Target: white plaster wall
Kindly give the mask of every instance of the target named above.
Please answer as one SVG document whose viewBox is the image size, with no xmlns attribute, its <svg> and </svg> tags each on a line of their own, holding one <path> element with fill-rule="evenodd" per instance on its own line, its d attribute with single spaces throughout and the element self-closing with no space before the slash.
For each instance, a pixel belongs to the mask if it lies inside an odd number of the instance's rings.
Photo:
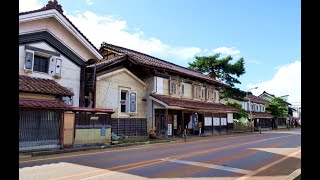
<svg viewBox="0 0 320 180">
<path fill-rule="evenodd" d="M 24 34 L 41 31 L 47 31 L 49 32 L 59 40 L 76 54 L 80 56 L 84 61 L 86 61 L 91 58 L 96 59 L 95 55 L 88 50 L 84 45 L 80 43 L 78 39 L 73 36 L 65 27 L 58 22 L 55 18 L 51 17 L 51 18 L 42 19 L 31 21 L 19 23 L 19 34 Z"/>
<path fill-rule="evenodd" d="M 125 118 L 130 116 L 123 114 L 122 116 L 120 113 L 120 88 L 126 88 L 137 92 L 137 114 L 131 114 L 130 118 L 146 118 L 147 102 L 141 100 L 147 98 L 147 87 L 143 86 L 142 84 L 132 77 L 125 72 L 121 72 L 113 76 L 106 77 L 99 80 L 97 80 L 96 89 L 96 99 L 97 103 L 96 104 L 97 108 L 113 108 L 116 112 L 112 114 L 112 118 Z"/>
<path fill-rule="evenodd" d="M 56 78 L 48 74 L 35 72 L 27 73 L 24 71 L 25 55 L 25 46 L 20 44 L 19 49 L 19 74 L 26 75 L 33 77 L 36 77 L 50 79 L 54 80 L 60 84 L 61 85 L 69 89 L 71 89 L 74 94 L 73 99 L 73 106 L 78 107 L 79 105 L 80 82 L 80 67 L 79 67 L 67 58 L 61 54 L 60 58 L 62 59 L 62 65 L 61 78 Z M 55 49 L 44 42 L 41 42 L 37 43 L 32 43 L 28 44 L 28 45 L 39 48 L 52 51 L 56 51 L 57 52 Z"/>
<path fill-rule="evenodd" d="M 184 83 L 184 96 L 182 97 L 192 99 L 192 85 L 187 83 Z"/>
</svg>

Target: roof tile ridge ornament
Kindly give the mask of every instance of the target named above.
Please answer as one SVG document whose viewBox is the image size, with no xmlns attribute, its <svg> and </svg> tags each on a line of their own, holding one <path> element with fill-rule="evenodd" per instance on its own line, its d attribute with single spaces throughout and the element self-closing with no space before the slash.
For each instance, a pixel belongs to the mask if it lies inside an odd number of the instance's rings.
<svg viewBox="0 0 320 180">
<path fill-rule="evenodd" d="M 44 7 L 40 8 L 44 10 L 55 9 L 57 10 L 61 13 L 63 13 L 62 7 L 60 4 L 59 5 L 57 0 L 50 1 L 52 0 L 48 1 L 48 2 Z"/>
</svg>

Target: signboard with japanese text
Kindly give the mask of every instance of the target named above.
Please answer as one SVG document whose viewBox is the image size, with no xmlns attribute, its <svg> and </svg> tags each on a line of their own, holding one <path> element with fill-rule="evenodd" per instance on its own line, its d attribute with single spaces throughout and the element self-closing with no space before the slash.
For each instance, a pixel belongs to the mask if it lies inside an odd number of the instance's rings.
<svg viewBox="0 0 320 180">
<path fill-rule="evenodd" d="M 226 126 L 227 124 L 227 118 L 221 118 L 221 126 Z"/>
<path fill-rule="evenodd" d="M 220 126 L 220 118 L 213 118 L 213 126 Z"/>
<path fill-rule="evenodd" d="M 168 124 L 168 135 L 172 135 L 172 124 Z"/>
<path fill-rule="evenodd" d="M 212 117 L 205 117 L 204 127 L 205 126 L 212 126 Z"/>
</svg>

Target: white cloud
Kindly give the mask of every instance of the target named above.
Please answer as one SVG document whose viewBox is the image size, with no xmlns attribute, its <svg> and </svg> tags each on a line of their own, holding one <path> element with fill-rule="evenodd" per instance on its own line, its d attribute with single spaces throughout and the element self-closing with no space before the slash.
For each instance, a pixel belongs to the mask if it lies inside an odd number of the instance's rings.
<svg viewBox="0 0 320 180">
<path fill-rule="evenodd" d="M 82 13 L 77 13 L 76 15 L 66 14 L 69 19 L 78 27 L 81 32 L 86 35 L 91 42 L 92 42 L 98 49 L 103 41 L 113 44 L 131 49 L 148 54 L 156 55 L 162 57 L 176 58 L 181 60 L 185 60 L 193 58 L 197 54 L 201 52 L 201 49 L 196 47 L 179 47 L 173 46 L 163 43 L 160 39 L 153 37 L 145 37 L 143 32 L 138 28 L 128 28 L 126 20 L 120 20 L 113 16 L 101 16 L 89 11 Z"/>
<path fill-rule="evenodd" d="M 238 50 L 233 47 L 230 48 L 226 47 L 220 47 L 213 50 L 214 53 L 218 53 L 234 56 L 234 55 L 238 55 L 240 54 L 240 50 Z"/>
<path fill-rule="evenodd" d="M 197 54 L 201 52 L 201 49 L 196 47 L 192 47 L 188 48 L 189 47 L 185 48 L 176 48 L 172 50 L 168 51 L 171 54 L 175 56 L 180 58 L 181 59 L 188 59 L 192 58 Z"/>
<path fill-rule="evenodd" d="M 246 62 L 250 62 L 249 63 L 258 65 L 262 64 L 262 62 L 257 60 L 249 60 Z"/>
<path fill-rule="evenodd" d="M 44 5 L 40 2 L 37 0 L 19 0 L 19 12 L 22 12 L 34 10 L 42 8 Z"/>
<path fill-rule="evenodd" d="M 249 83 L 248 88 L 252 88 L 253 87 L 258 86 L 258 89 L 252 90 L 252 93 L 256 95 L 260 95 L 263 91 L 265 91 L 278 97 L 279 96 L 289 95 L 288 100 L 288 102 L 294 105 L 299 104 L 301 101 L 301 61 L 297 60 L 290 64 L 281 66 L 275 74 L 273 78 L 270 80 L 255 84 L 250 84 Z"/>
<path fill-rule="evenodd" d="M 94 0 L 85 0 L 87 4 L 87 5 L 91 5 L 94 4 L 93 1 Z"/>
</svg>

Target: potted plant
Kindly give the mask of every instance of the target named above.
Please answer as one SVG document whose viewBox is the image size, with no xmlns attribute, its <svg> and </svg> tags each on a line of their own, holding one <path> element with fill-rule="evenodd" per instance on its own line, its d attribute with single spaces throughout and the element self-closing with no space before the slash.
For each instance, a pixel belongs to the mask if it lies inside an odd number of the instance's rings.
<svg viewBox="0 0 320 180">
<path fill-rule="evenodd" d="M 149 138 L 151 139 L 155 139 L 156 137 L 156 128 L 151 128 L 149 134 Z"/>
</svg>

